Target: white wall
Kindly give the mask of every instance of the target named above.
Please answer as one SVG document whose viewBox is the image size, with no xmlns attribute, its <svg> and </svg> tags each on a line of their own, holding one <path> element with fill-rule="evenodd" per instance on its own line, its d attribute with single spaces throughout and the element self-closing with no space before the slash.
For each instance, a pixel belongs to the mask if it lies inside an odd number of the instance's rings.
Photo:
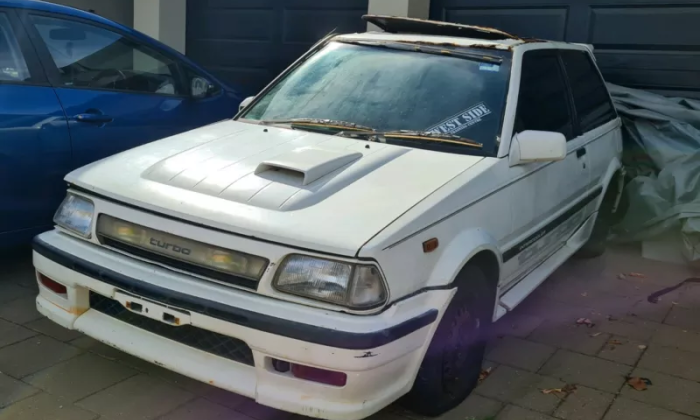
<svg viewBox="0 0 700 420">
<path fill-rule="evenodd" d="M 51 2 L 76 8 L 87 11 L 91 9 L 95 11 L 99 15 L 130 27 L 133 27 L 134 13 L 134 1 L 141 1 L 139 0 L 52 0 Z"/>
<path fill-rule="evenodd" d="M 158 40 L 183 53 L 185 52 L 186 38 L 186 0 L 134 0 L 134 28 Z"/>
</svg>

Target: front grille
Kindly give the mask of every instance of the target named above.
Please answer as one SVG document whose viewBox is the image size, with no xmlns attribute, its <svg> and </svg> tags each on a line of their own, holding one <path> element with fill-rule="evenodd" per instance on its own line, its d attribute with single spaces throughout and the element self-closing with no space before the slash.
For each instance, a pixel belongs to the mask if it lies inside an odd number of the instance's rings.
<svg viewBox="0 0 700 420">
<path fill-rule="evenodd" d="M 90 291 L 90 308 L 121 321 L 152 333 L 177 342 L 230 360 L 248 365 L 254 366 L 252 351 L 246 343 L 238 339 L 213 332 L 189 325 L 181 326 L 173 326 L 134 313 L 128 310 L 119 302 Z"/>
</svg>

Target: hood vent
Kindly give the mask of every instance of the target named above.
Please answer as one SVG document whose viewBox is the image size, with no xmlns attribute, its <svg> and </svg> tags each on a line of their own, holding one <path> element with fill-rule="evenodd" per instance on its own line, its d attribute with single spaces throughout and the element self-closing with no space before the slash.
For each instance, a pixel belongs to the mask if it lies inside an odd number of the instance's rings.
<svg viewBox="0 0 700 420">
<path fill-rule="evenodd" d="M 288 184 L 306 186 L 327 175 L 361 158 L 363 153 L 337 151 L 314 148 L 301 148 L 262 162 L 256 167 L 255 174 L 265 178 L 265 173 L 273 172 L 276 181 Z"/>
</svg>

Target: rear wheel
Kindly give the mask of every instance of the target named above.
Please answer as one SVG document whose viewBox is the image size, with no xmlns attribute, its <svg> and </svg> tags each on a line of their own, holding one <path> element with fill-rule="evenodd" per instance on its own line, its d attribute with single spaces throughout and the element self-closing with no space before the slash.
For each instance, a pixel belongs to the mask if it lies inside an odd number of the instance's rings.
<svg viewBox="0 0 700 420">
<path fill-rule="evenodd" d="M 425 416 L 438 416 L 460 404 L 478 384 L 485 348 L 485 330 L 491 323 L 495 300 L 496 284 L 488 279 L 482 269 L 476 265 L 468 265 L 462 270 L 456 281 L 458 289 L 441 320 L 422 363 L 412 389 L 403 399 L 402 403 L 409 409 Z"/>
</svg>

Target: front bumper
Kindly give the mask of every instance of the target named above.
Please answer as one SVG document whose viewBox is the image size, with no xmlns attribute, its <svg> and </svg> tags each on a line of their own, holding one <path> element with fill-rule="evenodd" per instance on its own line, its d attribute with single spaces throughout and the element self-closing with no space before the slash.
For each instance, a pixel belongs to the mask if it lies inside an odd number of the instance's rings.
<svg viewBox="0 0 700 420">
<path fill-rule="evenodd" d="M 37 307 L 40 312 L 64 327 L 80 331 L 118 349 L 198 380 L 247 396 L 264 405 L 308 416 L 333 420 L 354 420 L 366 417 L 380 410 L 410 390 L 437 323 L 453 294 L 451 290 L 429 291 L 395 304 L 382 313 L 371 316 L 356 316 L 289 303 L 211 283 L 137 260 L 54 231 L 40 235 L 34 242 L 34 264 L 37 272 L 67 286 L 65 298 L 40 285 Z M 252 365 L 241 363 L 180 343 L 129 324 L 90 307 L 90 292 L 115 300 L 124 293 L 182 311 L 187 314 L 188 323 L 199 329 L 240 340 L 252 350 Z M 347 373 L 347 384 L 341 388 L 296 378 L 289 373 L 278 373 L 272 366 L 272 358 L 293 363 Z"/>
</svg>

